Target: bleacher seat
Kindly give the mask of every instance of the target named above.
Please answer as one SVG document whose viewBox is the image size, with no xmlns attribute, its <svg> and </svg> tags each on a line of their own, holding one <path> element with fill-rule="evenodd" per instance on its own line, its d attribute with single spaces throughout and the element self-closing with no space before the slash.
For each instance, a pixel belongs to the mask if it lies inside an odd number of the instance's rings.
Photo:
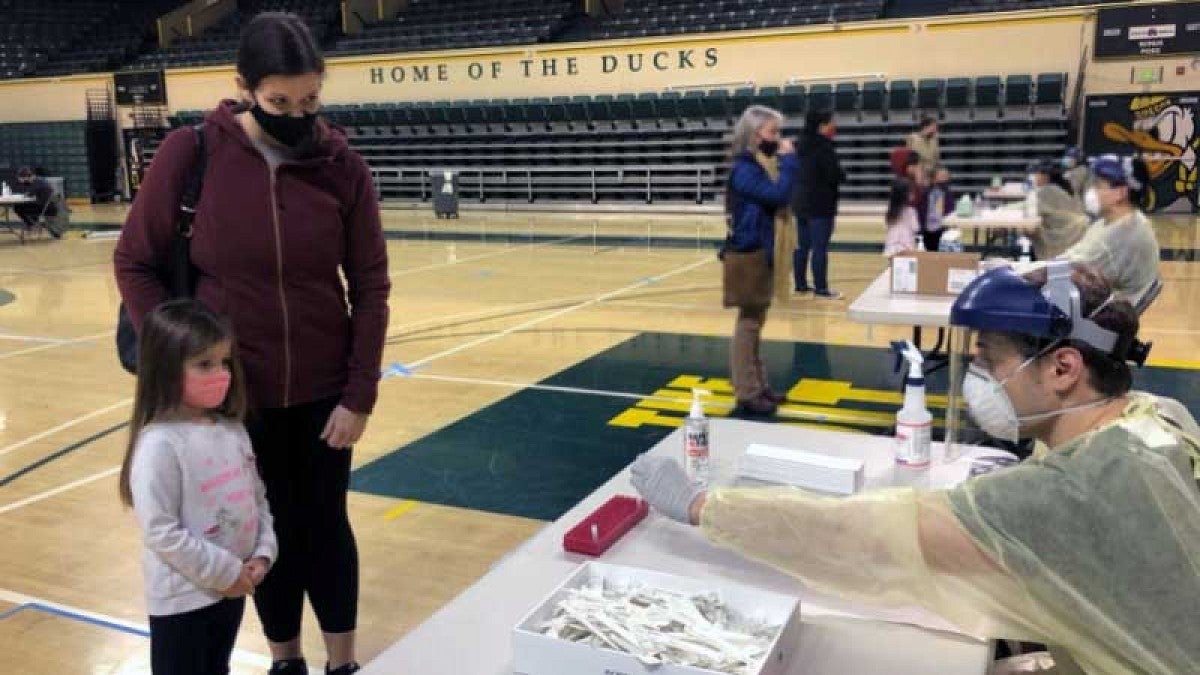
<svg viewBox="0 0 1200 675">
<path fill-rule="evenodd" d="M 1033 80 L 1030 75 L 1009 75 L 1005 80 L 1004 99 L 1004 117 L 1014 119 L 1030 119 L 1032 115 L 1032 88 Z"/>
<path fill-rule="evenodd" d="M 601 120 L 608 121 L 610 124 L 609 128 L 612 128 L 611 123 L 616 116 L 611 106 L 614 100 L 613 96 L 609 95 L 595 95 L 587 104 L 588 117 L 593 123 L 598 125 Z"/>
<path fill-rule="evenodd" d="M 1065 107 L 1065 92 L 1066 76 L 1061 73 L 1044 73 L 1038 75 L 1036 80 L 1035 101 L 1035 117 L 1053 119 L 1063 116 Z"/>
<path fill-rule="evenodd" d="M 730 116 L 730 98 L 728 90 L 724 89 L 715 89 L 707 92 L 703 102 L 705 116 L 710 122 L 717 121 L 722 123 L 726 123 Z"/>
<path fill-rule="evenodd" d="M 839 125 L 850 124 L 857 122 L 859 118 L 860 94 L 859 84 L 855 82 L 845 82 L 837 84 L 834 90 L 834 108 L 836 120 Z"/>
<path fill-rule="evenodd" d="M 782 109 L 781 99 L 782 93 L 780 87 L 764 87 L 759 89 L 754 98 L 755 105 L 761 105 L 777 109 Z"/>
<path fill-rule="evenodd" d="M 662 93 L 659 97 L 656 105 L 661 119 L 675 126 L 680 126 L 683 122 L 683 115 L 682 94 L 677 91 L 668 91 Z"/>
<path fill-rule="evenodd" d="M 586 126 L 591 124 L 593 120 L 589 110 L 589 106 L 592 100 L 590 96 L 582 95 L 578 95 L 570 98 L 569 102 L 564 103 L 568 119 L 576 123 L 581 123 Z"/>
<path fill-rule="evenodd" d="M 942 106 L 942 99 L 945 83 L 942 79 L 928 78 L 919 80 L 917 84 L 917 107 L 922 114 L 939 116 Z"/>
<path fill-rule="evenodd" d="M 647 92 L 638 95 L 631 103 L 632 115 L 632 119 L 647 122 L 658 122 L 659 115 L 656 103 L 658 102 L 659 96 L 656 92 Z"/>
<path fill-rule="evenodd" d="M 806 110 L 810 110 L 833 111 L 833 86 L 829 84 L 813 84 L 809 89 Z"/>
<path fill-rule="evenodd" d="M 976 79 L 974 87 L 975 99 L 973 114 L 975 119 L 986 120 L 994 120 L 999 118 L 1001 105 L 1001 81 L 999 77 L 993 76 L 984 76 Z"/>
<path fill-rule="evenodd" d="M 971 103 L 970 99 L 971 87 L 971 80 L 967 78 L 948 78 L 945 84 L 945 118 L 951 120 L 965 120 L 971 118 Z"/>
<path fill-rule="evenodd" d="M 529 104 L 525 108 L 527 121 L 533 125 L 546 125 L 549 121 L 551 99 L 544 97 L 536 97 L 529 100 Z"/>
<path fill-rule="evenodd" d="M 752 87 L 736 89 L 729 101 L 731 114 L 735 117 L 740 116 L 744 110 L 755 103 L 755 94 L 756 90 Z"/>
<path fill-rule="evenodd" d="M 888 99 L 888 120 L 900 122 L 910 122 L 915 119 L 914 106 L 914 90 L 913 83 L 909 80 L 895 80 L 890 83 Z"/>
<path fill-rule="evenodd" d="M 686 120 L 702 126 L 706 124 L 705 115 L 704 100 L 706 96 L 705 92 L 696 90 L 692 90 L 685 93 L 678 103 L 678 117 L 682 120 Z"/>
<path fill-rule="evenodd" d="M 613 119 L 618 122 L 625 123 L 630 123 L 635 119 L 633 111 L 633 105 L 637 100 L 638 96 L 635 94 L 619 94 L 610 105 L 613 113 Z"/>
<path fill-rule="evenodd" d="M 882 121 L 884 116 L 886 92 L 886 83 L 876 80 L 867 82 L 862 86 L 861 105 L 861 118 L 864 123 L 878 123 Z"/>
<path fill-rule="evenodd" d="M 779 98 L 779 108 L 785 116 L 801 116 L 805 113 L 807 108 L 806 99 L 806 90 L 804 86 L 800 85 L 790 85 L 783 88 L 782 92 Z"/>
</svg>

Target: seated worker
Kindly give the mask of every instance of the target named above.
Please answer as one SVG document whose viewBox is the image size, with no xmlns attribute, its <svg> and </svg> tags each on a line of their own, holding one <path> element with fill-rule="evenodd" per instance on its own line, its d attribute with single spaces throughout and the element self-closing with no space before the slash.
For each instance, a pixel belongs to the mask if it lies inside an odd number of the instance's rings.
<svg viewBox="0 0 1200 675">
<path fill-rule="evenodd" d="M 14 210 L 24 223 L 27 230 L 34 230 L 38 225 L 38 221 L 42 216 L 51 217 L 57 215 L 57 206 L 53 203 L 54 195 L 53 188 L 46 179 L 38 175 L 30 167 L 23 167 L 17 171 L 17 187 L 14 191 L 35 198 L 33 202 L 14 205 Z M 46 227 L 47 231 L 56 238 L 61 238 L 61 233 L 54 228 Z"/>
<path fill-rule="evenodd" d="M 1069 147 L 1061 160 L 1064 180 L 1073 188 L 1069 191 L 1082 203 L 1087 191 L 1091 186 L 1091 177 L 1088 165 L 1081 150 L 1076 147 Z"/>
<path fill-rule="evenodd" d="M 1063 175 L 1060 161 L 1041 161 L 1032 166 L 1030 170 L 1032 184 L 1036 194 L 1038 215 L 1042 220 L 1042 225 L 1032 236 L 1034 252 L 1039 260 L 1048 260 L 1058 257 L 1083 237 L 1089 223 L 1080 201 L 1073 195 L 1073 188 Z"/>
<path fill-rule="evenodd" d="M 1148 173 L 1144 162 L 1130 158 L 1121 158 L 1112 155 L 1099 158 L 1091 167 L 1101 212 L 1099 219 L 1086 229 L 1081 239 L 1062 253 L 1062 257 L 1073 262 L 1097 266 L 1100 272 L 1112 286 L 1115 294 L 1136 306 L 1159 279 L 1160 250 L 1154 231 L 1149 220 L 1139 207 L 1148 181 Z"/>
<path fill-rule="evenodd" d="M 691 483 L 675 458 L 643 455 L 632 465 L 633 485 L 660 514 L 699 527 L 707 539 L 796 576 L 812 590 L 871 604 L 925 608 L 972 635 L 1048 644 L 1057 672 L 1094 675 L 1195 673 L 1200 662 L 1200 636 L 1195 619 L 1200 600 L 1200 492 L 1197 473 L 1200 441 L 1160 414 L 1155 397 L 1131 392 L 1131 362 L 1143 363 L 1149 347 L 1137 341 L 1138 319 L 1128 302 L 1117 299 L 1096 271 L 1060 261 L 1024 277 L 1007 268 L 988 271 L 969 284 L 952 306 L 951 323 L 971 330 L 975 353 L 963 389 L 970 415 L 987 434 L 1003 439 L 1036 438 L 1051 449 L 1014 466 L 974 477 L 950 489 L 882 488 L 844 498 L 818 496 L 796 488 L 718 488 L 707 492 Z"/>
</svg>

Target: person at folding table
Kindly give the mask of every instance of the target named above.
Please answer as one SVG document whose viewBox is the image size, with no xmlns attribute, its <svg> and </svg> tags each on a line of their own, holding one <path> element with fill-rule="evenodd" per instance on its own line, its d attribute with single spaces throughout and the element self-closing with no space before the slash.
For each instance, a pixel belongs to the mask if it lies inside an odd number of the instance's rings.
<svg viewBox="0 0 1200 675">
<path fill-rule="evenodd" d="M 691 485 L 674 458 L 643 455 L 632 466 L 633 484 L 656 510 L 676 520 L 698 526 L 708 539 L 796 576 L 813 589 L 867 603 L 926 608 L 975 636 L 1039 642 L 1050 646 L 1040 661 L 1060 673 L 1117 674 L 1198 672 L 1200 637 L 1195 621 L 1200 600 L 1200 490 L 1197 485 L 1200 440 L 1183 430 L 1193 421 L 1171 413 L 1152 395 L 1131 392 L 1131 363 L 1142 363 L 1150 348 L 1136 339 L 1138 319 L 1130 304 L 1118 298 L 1092 269 L 1059 260 L 1024 277 L 1005 267 L 987 272 L 970 284 L 953 304 L 951 323 L 971 330 L 975 353 L 963 391 L 971 415 L 985 432 L 1001 439 L 1036 438 L 1050 448 L 1017 465 L 976 477 L 948 490 L 877 489 L 846 498 L 820 497 L 795 488 L 725 488 L 706 492 Z"/>
</svg>

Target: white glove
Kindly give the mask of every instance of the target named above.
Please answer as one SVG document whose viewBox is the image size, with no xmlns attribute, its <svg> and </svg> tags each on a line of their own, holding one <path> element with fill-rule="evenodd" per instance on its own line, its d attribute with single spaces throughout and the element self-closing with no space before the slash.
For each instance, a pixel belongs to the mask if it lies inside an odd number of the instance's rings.
<svg viewBox="0 0 1200 675">
<path fill-rule="evenodd" d="M 690 524 L 690 509 L 695 500 L 704 492 L 703 488 L 692 483 L 676 459 L 643 454 L 631 465 L 632 483 L 642 497 L 657 510 L 668 517 L 681 523 Z"/>
</svg>

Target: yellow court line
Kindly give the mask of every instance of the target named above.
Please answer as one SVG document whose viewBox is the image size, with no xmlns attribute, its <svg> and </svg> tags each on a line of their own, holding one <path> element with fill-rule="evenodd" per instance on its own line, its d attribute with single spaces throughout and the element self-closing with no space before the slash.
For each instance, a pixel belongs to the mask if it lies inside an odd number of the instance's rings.
<svg viewBox="0 0 1200 675">
<path fill-rule="evenodd" d="M 388 521 L 392 521 L 407 513 L 412 510 L 421 503 L 413 500 L 404 500 L 386 512 L 383 518 Z"/>
<path fill-rule="evenodd" d="M 1200 370 L 1200 361 L 1180 359 L 1162 358 L 1164 359 L 1150 359 L 1145 365 L 1155 367 L 1161 367 L 1176 368 L 1194 370 Z"/>
</svg>

